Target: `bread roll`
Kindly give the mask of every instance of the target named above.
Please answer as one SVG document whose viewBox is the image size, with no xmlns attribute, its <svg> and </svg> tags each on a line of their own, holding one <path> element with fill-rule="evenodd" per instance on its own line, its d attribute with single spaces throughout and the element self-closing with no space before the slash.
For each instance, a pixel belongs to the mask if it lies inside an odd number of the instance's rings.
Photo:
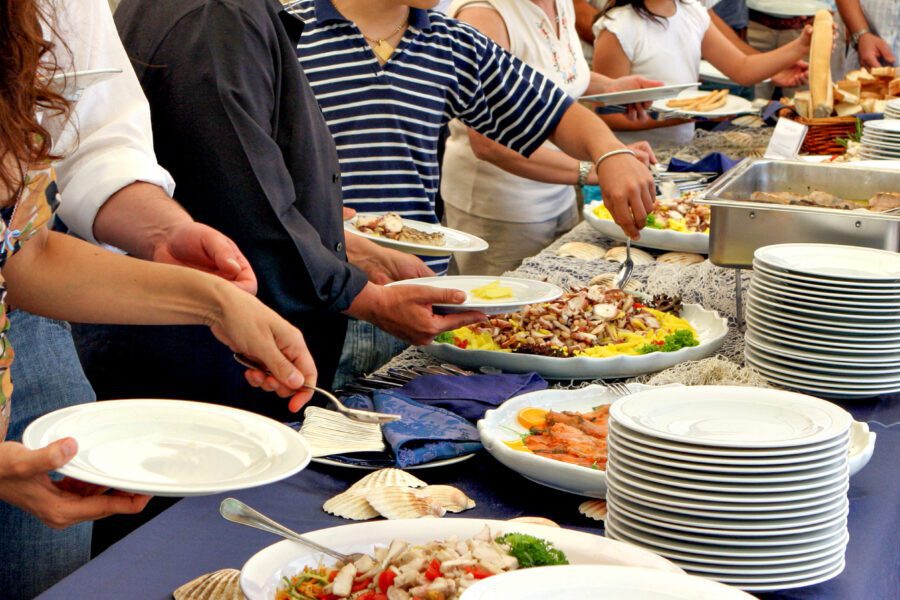
<svg viewBox="0 0 900 600">
<path fill-rule="evenodd" d="M 813 31 L 810 48 L 809 73 L 812 117 L 830 117 L 833 111 L 834 102 L 831 73 L 831 56 L 833 40 L 833 17 L 828 10 L 822 9 L 816 13 L 813 26 Z"/>
</svg>

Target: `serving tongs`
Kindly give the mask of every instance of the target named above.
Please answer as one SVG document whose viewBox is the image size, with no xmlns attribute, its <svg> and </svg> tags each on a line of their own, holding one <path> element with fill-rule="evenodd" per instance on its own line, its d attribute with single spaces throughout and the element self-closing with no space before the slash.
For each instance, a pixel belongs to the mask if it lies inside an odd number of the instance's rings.
<svg viewBox="0 0 900 600">
<path fill-rule="evenodd" d="M 335 407 L 338 412 L 353 420 L 366 423 L 384 424 L 400 420 L 402 416 L 397 414 L 381 413 L 351 408 L 346 406 L 335 396 L 331 393 L 321 388 L 304 384 L 303 388 L 312 390 L 325 396 Z M 244 367 L 261 371 L 268 375 L 272 375 L 265 366 L 256 360 L 239 353 L 233 354 L 235 360 Z"/>
</svg>

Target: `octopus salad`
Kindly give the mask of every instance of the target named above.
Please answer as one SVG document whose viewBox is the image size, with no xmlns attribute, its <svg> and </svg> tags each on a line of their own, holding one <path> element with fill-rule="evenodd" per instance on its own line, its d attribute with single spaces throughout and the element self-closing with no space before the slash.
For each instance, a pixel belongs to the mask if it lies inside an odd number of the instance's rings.
<svg viewBox="0 0 900 600">
<path fill-rule="evenodd" d="M 354 226 L 362 233 L 404 242 L 435 246 L 442 246 L 446 243 L 444 234 L 439 232 L 428 232 L 404 225 L 401 217 L 396 213 L 390 212 L 383 215 L 359 215 L 355 217 Z"/>
</svg>

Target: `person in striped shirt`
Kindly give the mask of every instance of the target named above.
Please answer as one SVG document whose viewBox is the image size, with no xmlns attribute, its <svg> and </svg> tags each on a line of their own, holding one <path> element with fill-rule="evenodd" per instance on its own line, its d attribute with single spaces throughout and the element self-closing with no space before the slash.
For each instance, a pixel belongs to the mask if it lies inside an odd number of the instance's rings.
<svg viewBox="0 0 900 600">
<path fill-rule="evenodd" d="M 631 236 L 637 237 L 656 194 L 649 169 L 596 117 L 535 70 L 515 58 L 475 29 L 430 9 L 437 5 L 437 0 L 282 0 L 287 10 L 305 23 L 296 52 L 335 140 L 340 164 L 344 205 L 362 212 L 399 212 L 403 217 L 436 224 L 435 199 L 439 183 L 438 145 L 441 128 L 455 118 L 484 135 L 528 157 L 548 138 L 570 156 L 593 163 L 606 201 L 617 222 Z M 426 257 L 426 264 L 439 275 L 447 272 L 449 258 Z M 346 353 L 342 361 L 360 353 L 360 347 Z M 358 327 L 356 335 L 371 335 Z"/>
</svg>

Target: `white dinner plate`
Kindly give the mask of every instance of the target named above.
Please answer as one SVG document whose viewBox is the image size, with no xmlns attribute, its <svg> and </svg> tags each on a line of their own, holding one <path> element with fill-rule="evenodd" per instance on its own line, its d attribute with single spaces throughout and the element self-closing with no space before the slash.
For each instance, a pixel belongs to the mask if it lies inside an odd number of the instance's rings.
<svg viewBox="0 0 900 600">
<path fill-rule="evenodd" d="M 313 457 L 310 462 L 324 465 L 351 469 L 372 471 L 384 468 L 384 465 L 370 465 L 339 461 L 326 457 Z M 437 468 L 454 465 L 465 461 L 474 457 L 476 453 L 472 453 L 454 457 L 448 458 L 405 467 L 404 470 L 416 470 Z"/>
<path fill-rule="evenodd" d="M 748 0 L 747 5 L 751 10 L 755 10 L 770 15 L 781 18 L 788 18 L 800 16 L 813 16 L 818 10 L 831 8 L 828 3 L 820 0 Z"/>
<path fill-rule="evenodd" d="M 716 109 L 705 112 L 686 110 L 682 107 L 667 107 L 668 100 L 660 100 L 653 102 L 652 108 L 659 112 L 667 112 L 699 117 L 721 117 L 756 112 L 753 107 L 752 102 L 739 96 L 729 94 L 724 105 Z M 691 98 L 706 95 L 710 92 L 694 90 L 686 90 L 678 94 L 677 98 L 682 99 Z"/>
<path fill-rule="evenodd" d="M 420 544 L 455 536 L 462 539 L 470 538 L 478 533 L 487 525 L 495 535 L 514 532 L 529 534 L 546 540 L 565 553 L 571 564 L 601 564 L 648 568 L 667 572 L 682 573 L 680 569 L 669 561 L 641 548 L 583 532 L 524 523 L 481 519 L 454 518 L 446 519 L 384 520 L 340 526 L 303 533 L 306 538 L 342 552 L 372 552 L 376 545 L 387 546 L 394 539 Z M 242 591 L 249 600 L 272 600 L 284 577 L 291 577 L 306 566 L 317 567 L 320 563 L 333 564 L 334 560 L 316 551 L 289 541 L 281 541 L 259 551 L 246 562 L 241 570 L 240 583 Z"/>
<path fill-rule="evenodd" d="M 687 444 L 732 448 L 790 448 L 826 442 L 846 436 L 853 418 L 845 410 L 833 404 L 813 397 L 770 389 L 736 386 L 691 386 L 689 387 L 646 390 L 626 397 L 611 407 L 610 411 L 612 419 L 629 429 L 645 435 Z"/>
<path fill-rule="evenodd" d="M 826 362 L 832 360 L 849 361 L 853 359 L 871 360 L 873 364 L 897 364 L 900 360 L 900 353 L 888 347 L 867 346 L 839 347 L 826 346 L 819 344 L 812 337 L 813 341 L 809 341 L 802 339 L 767 339 L 766 341 L 778 346 L 800 351 L 817 358 L 821 362 Z M 759 333 L 750 328 L 745 334 L 749 334 L 761 339 Z"/>
<path fill-rule="evenodd" d="M 549 598 L 565 598 L 571 600 L 585 600 L 601 598 L 605 600 L 691 600 L 732 600 L 753 599 L 750 595 L 734 588 L 701 577 L 630 567 L 568 565 L 519 570 L 484 579 L 467 589 L 459 600 L 491 600 L 504 599 L 529 600 L 545 600 Z"/>
<path fill-rule="evenodd" d="M 862 312 L 854 313 L 820 309 L 806 308 L 790 305 L 778 299 L 769 299 L 758 293 L 751 286 L 748 297 L 773 309 L 778 310 L 786 314 L 803 316 L 809 318 L 814 318 L 827 323 L 838 323 L 849 326 L 854 326 L 858 322 L 876 322 L 880 325 L 885 325 L 889 327 L 900 327 L 900 315 L 887 315 Z"/>
<path fill-rule="evenodd" d="M 754 252 L 754 258 L 768 266 L 794 273 L 852 282 L 878 282 L 900 284 L 900 256 L 896 252 L 852 246 L 804 243 L 770 245 L 759 248 Z"/>
<path fill-rule="evenodd" d="M 783 280 L 762 271 L 753 271 L 752 281 L 763 283 L 767 287 L 778 291 L 792 294 L 798 297 L 818 298 L 835 303 L 840 302 L 856 304 L 866 304 L 870 302 L 876 302 L 880 303 L 887 302 L 900 303 L 900 293 L 869 293 L 857 288 L 853 289 Z"/>
<path fill-rule="evenodd" d="M 827 289 L 838 291 L 844 290 L 851 294 L 895 294 L 900 293 L 900 283 L 856 280 L 837 279 L 821 276 L 814 276 L 785 271 L 771 266 L 755 259 L 752 264 L 754 271 L 759 270 L 781 281 L 787 285 L 797 284 L 823 286 Z"/>
<path fill-rule="evenodd" d="M 563 290 L 558 286 L 545 282 L 525 278 L 494 276 L 462 276 L 427 277 L 393 282 L 386 286 L 417 285 L 460 290 L 466 292 L 467 300 L 462 304 L 457 305 L 447 304 L 433 304 L 434 312 L 442 314 L 448 314 L 474 310 L 489 315 L 496 315 L 517 311 L 528 305 L 552 301 L 563 295 Z M 495 300 L 484 300 L 473 295 L 470 291 L 488 285 L 497 281 L 501 287 L 510 288 L 514 297 Z"/>
<path fill-rule="evenodd" d="M 868 339 L 860 336 L 854 337 L 847 337 L 825 338 L 812 332 L 803 332 L 802 330 L 786 329 L 777 324 L 773 325 L 758 318 L 749 311 L 744 315 L 749 330 L 763 337 L 768 337 L 775 341 L 793 341 L 810 342 L 814 345 L 818 345 L 848 350 L 865 349 L 876 349 L 886 351 L 900 352 L 900 341 L 896 340 L 880 341 L 865 341 Z"/>
<path fill-rule="evenodd" d="M 812 384 L 790 379 L 778 374 L 769 373 L 760 367 L 756 367 L 767 380 L 782 387 L 814 394 L 824 398 L 841 399 L 851 399 L 870 398 L 876 396 L 893 394 L 900 391 L 900 387 L 884 389 L 857 389 L 828 387 L 818 383 Z"/>
<path fill-rule="evenodd" d="M 865 122 L 864 126 L 864 132 L 879 132 L 894 136 L 900 137 L 900 123 L 895 120 L 873 120 Z"/>
<path fill-rule="evenodd" d="M 887 393 L 891 390 L 900 388 L 900 383 L 894 379 L 887 380 L 882 382 L 870 383 L 862 379 L 853 378 L 849 376 L 844 378 L 825 378 L 816 373 L 809 373 L 801 370 L 789 369 L 776 365 L 768 361 L 761 360 L 754 355 L 751 349 L 750 353 L 745 353 L 745 360 L 765 375 L 775 375 L 781 380 L 804 386 L 808 385 L 821 387 L 836 391 L 844 390 L 850 392 L 868 392 L 872 395 Z"/>
<path fill-rule="evenodd" d="M 746 331 L 745 336 L 745 343 L 756 348 L 760 348 L 774 354 L 780 354 L 814 362 L 847 365 L 853 366 L 858 364 L 900 367 L 900 355 L 893 354 L 887 355 L 871 354 L 852 354 L 848 353 L 827 355 L 821 352 L 821 348 L 813 352 L 786 345 L 779 344 L 770 340 L 765 340 L 750 331 Z"/>
<path fill-rule="evenodd" d="M 640 231 L 640 239 L 633 242 L 634 245 L 662 250 L 709 254 L 709 233 L 681 232 L 668 229 L 655 229 L 646 227 Z M 583 208 L 584 219 L 596 230 L 605 236 L 618 241 L 626 241 L 627 237 L 621 229 L 614 221 L 597 217 L 593 212 L 595 207 L 602 204 L 602 201 L 590 203 Z"/>
<path fill-rule="evenodd" d="M 451 344 L 433 343 L 423 347 L 423 351 L 441 361 L 476 369 L 485 366 L 496 368 L 505 372 L 520 373 L 536 372 L 546 379 L 599 379 L 632 377 L 662 370 L 683 362 L 698 360 L 712 355 L 723 345 L 728 329 L 727 321 L 715 311 L 707 310 L 695 304 L 686 304 L 680 316 L 688 321 L 696 331 L 699 345 L 685 348 L 672 352 L 658 352 L 642 355 L 623 355 L 605 358 L 581 357 L 561 358 L 497 351 L 461 349 Z"/>
<path fill-rule="evenodd" d="M 504 441 L 513 441 L 528 432 L 517 420 L 518 413 L 524 408 L 535 407 L 551 410 L 584 412 L 593 410 L 597 406 L 614 402 L 618 398 L 603 386 L 591 385 L 583 388 L 571 390 L 550 389 L 532 392 L 511 398 L 495 409 L 487 411 L 484 417 L 477 424 L 481 440 L 486 450 L 503 465 L 531 480 L 551 488 L 583 496 L 603 498 L 607 488 L 605 471 L 559 461 L 510 448 Z M 628 384 L 629 390 L 638 391 L 651 388 L 641 384 Z"/>
<path fill-rule="evenodd" d="M 594 102 L 602 102 L 606 106 L 626 105 L 641 102 L 646 102 L 655 100 L 672 98 L 685 89 L 694 88 L 700 85 L 700 83 L 671 84 L 655 87 L 637 89 L 583 96 L 579 99 Z"/>
<path fill-rule="evenodd" d="M 95 69 L 61 73 L 57 73 L 50 78 L 55 90 L 72 102 L 77 102 L 80 98 L 86 88 L 94 84 L 108 79 L 122 72 L 122 68 L 100 68 Z"/>
<path fill-rule="evenodd" d="M 764 297 L 778 301 L 783 301 L 795 306 L 804 306 L 827 310 L 854 312 L 869 312 L 890 315 L 900 312 L 900 299 L 886 300 L 848 296 L 830 298 L 810 295 L 804 292 L 786 291 L 762 279 L 754 277 L 750 285 Z"/>
<path fill-rule="evenodd" d="M 299 472 L 310 462 L 311 454 L 308 444 L 296 431 L 272 419 L 246 411 L 214 404 L 174 400 L 137 399 L 102 401 L 63 408 L 38 418 L 23 433 L 23 444 L 34 450 L 63 437 L 74 437 L 79 446 L 77 455 L 58 471 L 62 474 L 83 481 L 128 492 L 162 496 L 198 496 L 254 487 L 278 481 Z"/>
<path fill-rule="evenodd" d="M 359 231 L 354 224 L 355 217 L 344 221 L 344 231 L 364 237 L 380 245 L 409 253 L 426 256 L 446 256 L 456 252 L 478 252 L 486 250 L 489 246 L 485 240 L 465 232 L 444 227 L 438 224 L 432 224 L 409 219 L 402 219 L 402 225 L 428 233 L 443 233 L 445 244 L 441 246 L 428 245 L 396 240 Z M 358 213 L 357 216 L 372 216 L 377 213 Z"/>
<path fill-rule="evenodd" d="M 847 365 L 834 365 L 826 359 L 820 359 L 820 363 L 774 353 L 754 346 L 750 349 L 758 357 L 802 370 L 818 372 L 828 374 L 839 374 L 856 373 L 861 376 L 876 375 L 889 375 L 897 372 L 899 366 L 883 366 L 877 365 L 873 367 L 865 365 L 853 365 L 848 369 Z"/>
<path fill-rule="evenodd" d="M 759 566 L 753 565 L 745 567 L 713 565 L 686 561 L 678 561 L 690 572 L 699 576 L 709 576 L 718 579 L 719 576 L 756 575 L 765 575 L 769 576 L 813 571 L 817 571 L 826 566 L 837 564 L 844 560 L 844 548 L 836 548 L 821 558 L 800 561 L 778 566 Z M 803 573 L 803 580 L 807 577 L 807 573 Z"/>
<path fill-rule="evenodd" d="M 748 310 L 756 311 L 765 320 L 792 325 L 804 329 L 809 329 L 831 333 L 835 332 L 845 335 L 857 334 L 864 335 L 892 336 L 900 333 L 900 327 L 884 326 L 880 323 L 874 322 L 860 322 L 851 324 L 845 323 L 833 323 L 799 315 L 789 315 L 779 311 L 778 309 L 767 306 L 762 303 L 755 303 L 753 298 L 749 298 L 747 305 Z"/>
</svg>

